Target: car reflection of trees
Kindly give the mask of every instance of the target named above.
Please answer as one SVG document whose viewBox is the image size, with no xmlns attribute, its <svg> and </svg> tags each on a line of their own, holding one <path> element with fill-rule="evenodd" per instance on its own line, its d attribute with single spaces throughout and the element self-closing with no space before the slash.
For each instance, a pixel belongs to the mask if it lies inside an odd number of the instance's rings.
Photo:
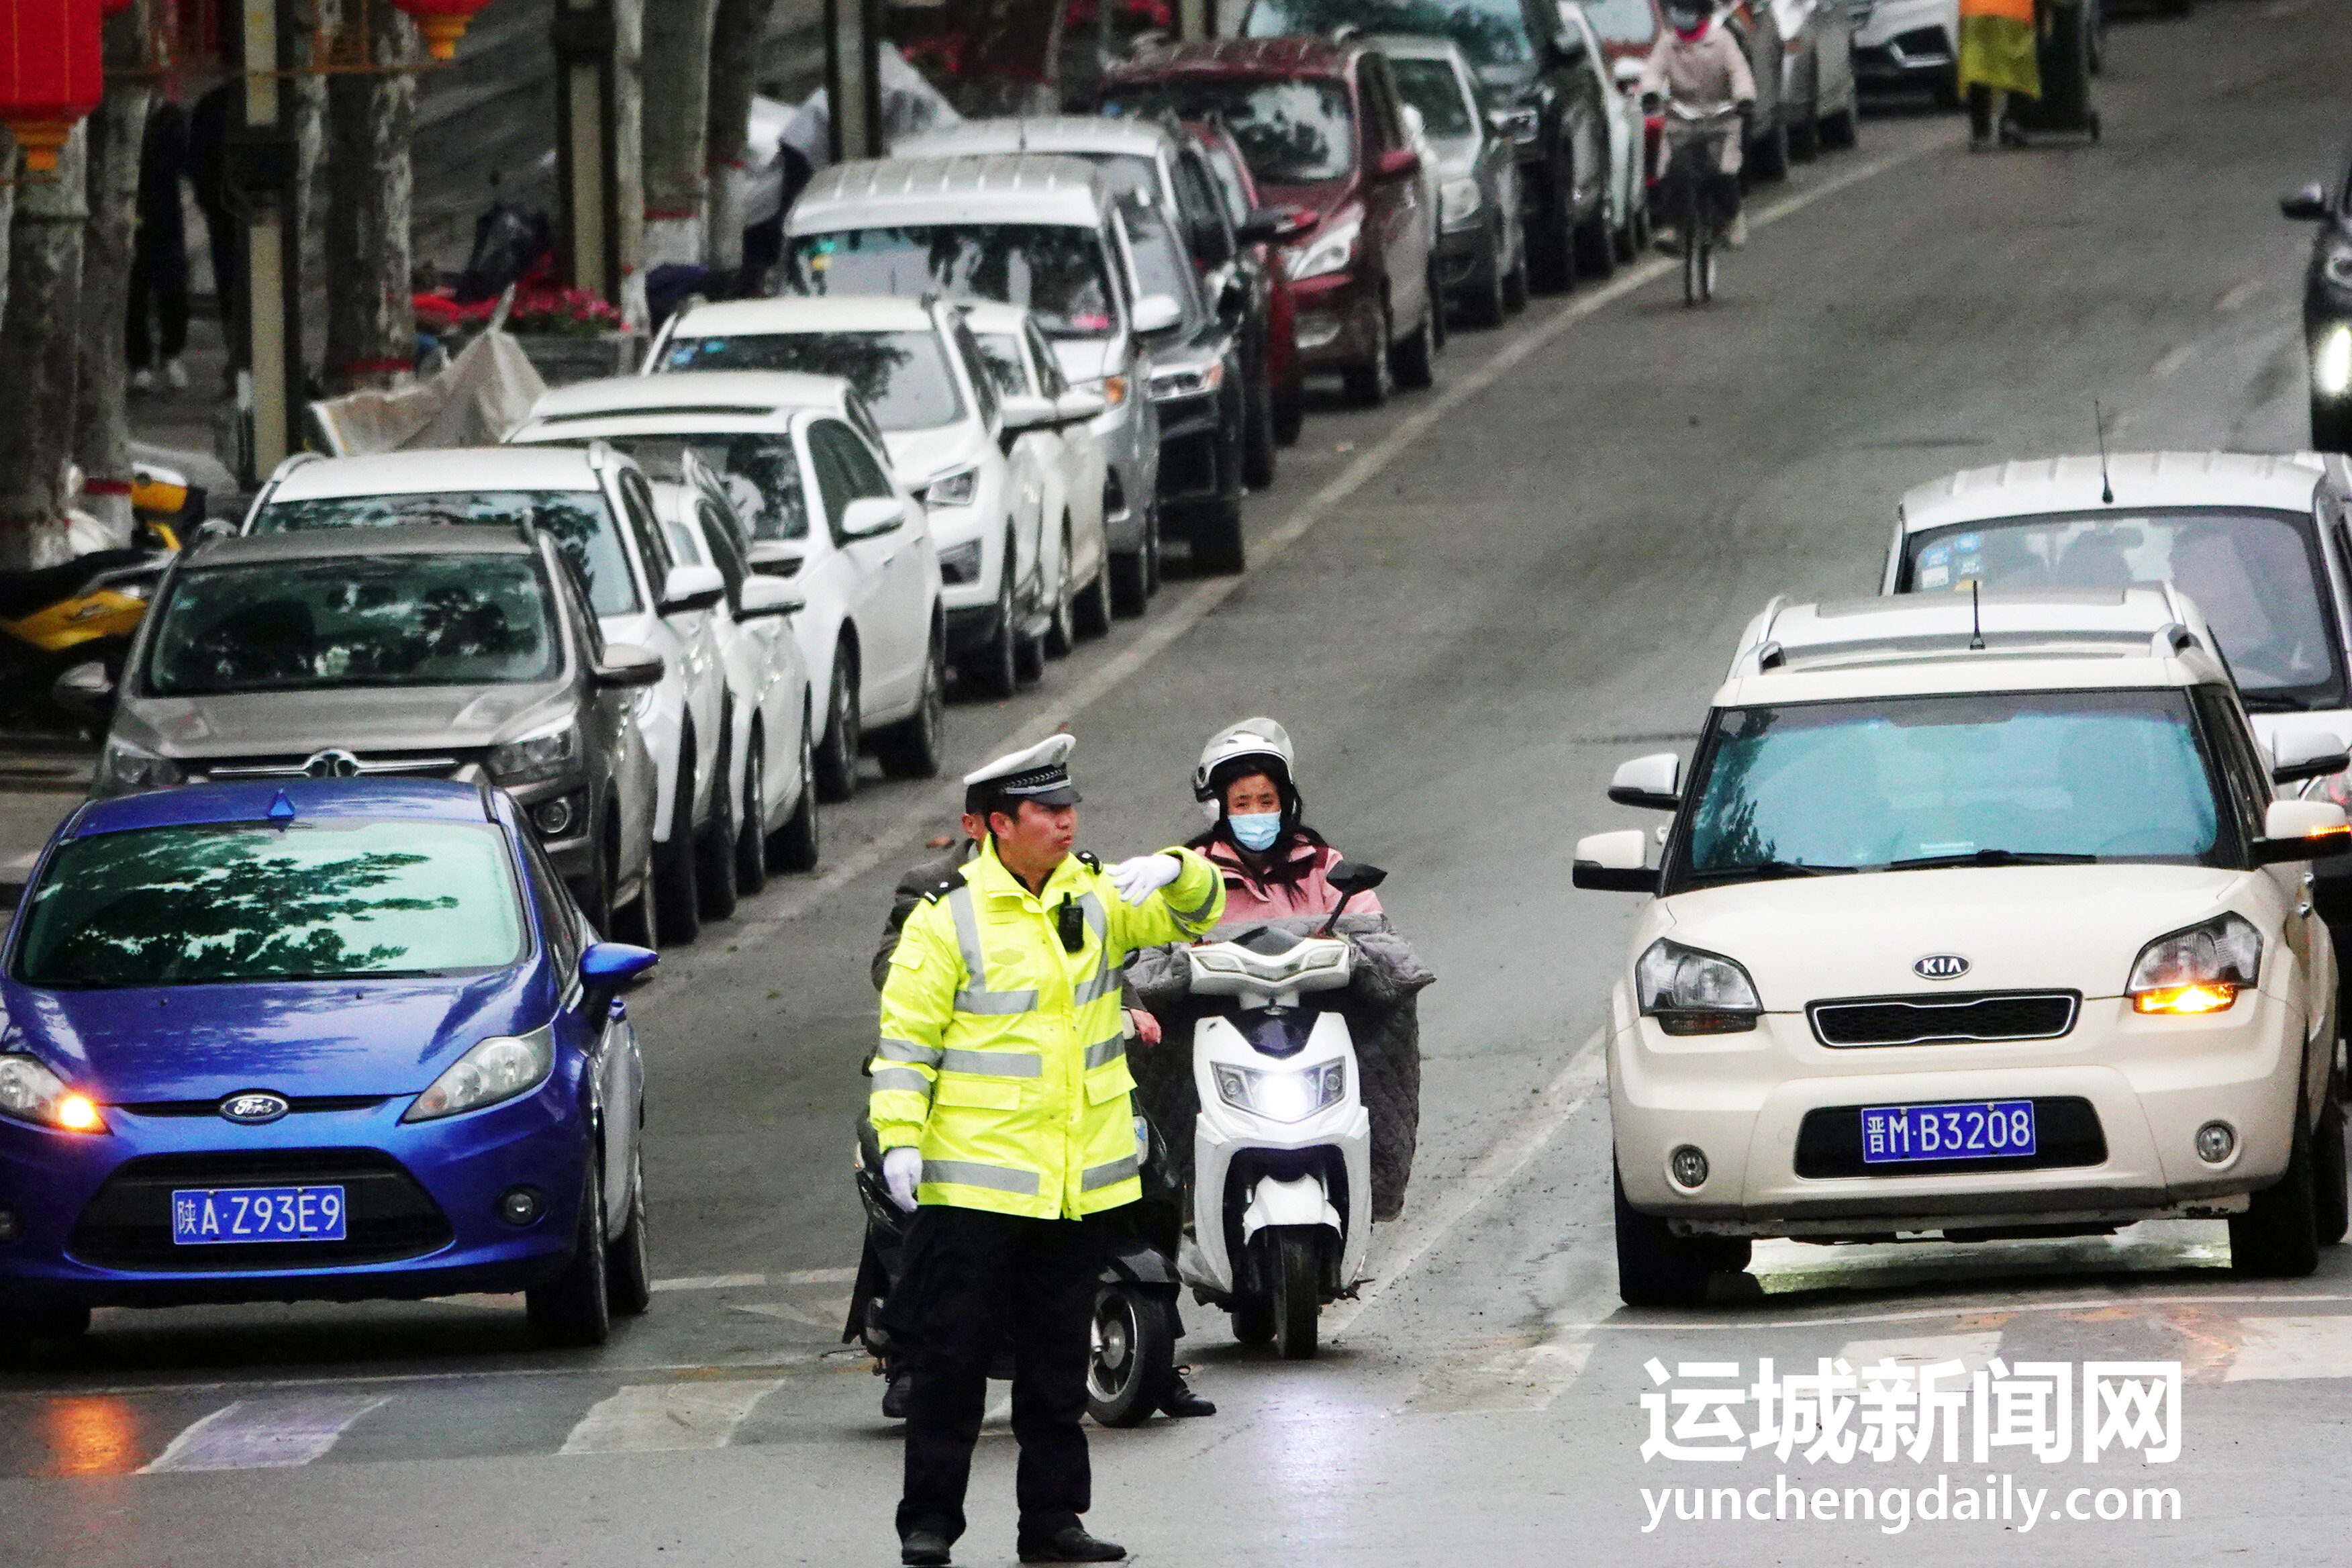
<svg viewBox="0 0 2352 1568">
<path fill-rule="evenodd" d="M 551 535 L 577 572 L 599 614 L 615 613 L 629 607 L 635 594 L 625 581 L 626 568 L 602 493 L 590 491 L 463 491 L 314 498 L 271 502 L 262 514 L 260 531 L 285 532 L 332 528 L 412 525 L 534 527 Z M 600 553 L 609 577 L 600 584 L 597 569 Z"/>
<path fill-rule="evenodd" d="M 1475 65 L 1517 65 L 1529 59 L 1527 28 L 1518 0 L 1500 0 L 1449 5 L 1438 0 L 1277 0 L 1255 9 L 1248 28 L 1255 37 L 1272 32 L 1328 36 L 1344 25 L 1369 33 L 1444 37 L 1453 39 Z"/>
<path fill-rule="evenodd" d="M 880 226 L 803 237 L 791 263 L 794 287 L 803 293 L 919 293 L 926 286 L 953 299 L 1003 302 L 1029 309 L 1047 331 L 1093 331 L 1108 317 L 1109 306 L 1101 251 L 1092 231 L 1072 224 L 989 224 Z M 919 277 L 900 265 L 919 259 L 923 271 Z"/>
</svg>

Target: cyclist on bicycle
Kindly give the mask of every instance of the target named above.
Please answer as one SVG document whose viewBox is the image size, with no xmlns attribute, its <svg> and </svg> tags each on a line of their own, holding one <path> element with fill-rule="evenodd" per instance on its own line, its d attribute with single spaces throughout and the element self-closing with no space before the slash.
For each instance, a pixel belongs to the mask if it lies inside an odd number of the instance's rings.
<svg viewBox="0 0 2352 1568">
<path fill-rule="evenodd" d="M 1740 202 L 1738 173 L 1755 108 L 1756 87 L 1740 43 L 1715 19 L 1709 0 L 1668 0 L 1665 13 L 1671 27 L 1660 38 L 1647 61 L 1640 89 L 1645 108 L 1654 108 L 1661 98 L 1693 110 L 1714 110 L 1736 104 L 1740 117 L 1736 131 L 1668 115 L 1664 129 L 1668 167 L 1680 146 L 1696 140 L 1709 139 L 1722 142 L 1719 167 L 1714 182 L 1713 205 L 1728 221 L 1723 241 L 1735 249 L 1745 244 L 1748 230 Z M 1680 238 L 1661 227 L 1660 247 L 1675 249 Z"/>
</svg>

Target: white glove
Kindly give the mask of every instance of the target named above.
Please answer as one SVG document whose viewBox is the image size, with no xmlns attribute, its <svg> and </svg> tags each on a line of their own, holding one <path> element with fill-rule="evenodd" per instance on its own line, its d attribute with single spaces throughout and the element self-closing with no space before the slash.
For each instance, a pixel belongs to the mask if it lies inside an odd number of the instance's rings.
<svg viewBox="0 0 2352 1568">
<path fill-rule="evenodd" d="M 886 1184 L 892 1198 L 902 1209 L 911 1213 L 918 1207 L 917 1188 L 922 1163 L 919 1149 L 912 1144 L 887 1150 L 883 1157 L 883 1173 Z"/>
<path fill-rule="evenodd" d="M 1173 855 L 1156 853 L 1129 858 L 1109 868 L 1108 874 L 1125 901 L 1130 906 L 1140 905 L 1150 893 L 1171 883 L 1181 873 L 1182 865 Z"/>
</svg>

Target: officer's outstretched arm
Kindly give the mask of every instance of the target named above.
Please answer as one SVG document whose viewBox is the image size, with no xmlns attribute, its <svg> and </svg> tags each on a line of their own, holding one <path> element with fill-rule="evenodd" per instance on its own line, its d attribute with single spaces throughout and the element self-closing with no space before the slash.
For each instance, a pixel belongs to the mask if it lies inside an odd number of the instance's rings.
<svg viewBox="0 0 2352 1568">
<path fill-rule="evenodd" d="M 941 1041 L 952 1015 L 954 994 L 961 981 L 961 957 L 951 937 L 940 930 L 950 916 L 942 905 L 929 902 L 917 908 L 908 918 L 891 957 L 881 997 L 878 1047 L 872 1064 L 869 1113 L 884 1150 L 918 1143 L 930 1110 L 932 1090 L 942 1057 Z"/>
<path fill-rule="evenodd" d="M 1108 900 L 1114 945 L 1129 950 L 1170 942 L 1196 941 L 1214 927 L 1223 910 L 1225 896 L 1223 878 L 1204 857 L 1189 848 L 1176 847 L 1162 851 L 1179 860 L 1181 868 L 1173 881 L 1146 897 L 1141 904 L 1129 906 L 1120 898 Z"/>
</svg>

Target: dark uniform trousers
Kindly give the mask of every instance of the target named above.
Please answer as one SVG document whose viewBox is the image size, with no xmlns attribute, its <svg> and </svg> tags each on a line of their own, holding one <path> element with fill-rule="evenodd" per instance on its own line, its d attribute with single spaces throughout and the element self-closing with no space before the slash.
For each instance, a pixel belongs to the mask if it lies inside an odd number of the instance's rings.
<svg viewBox="0 0 2352 1568">
<path fill-rule="evenodd" d="M 891 1300 L 914 1345 L 906 1439 L 904 1491 L 896 1520 L 900 1535 L 928 1526 L 954 1542 L 965 1529 L 964 1501 L 972 1455 L 985 1410 L 988 1366 L 1009 1329 L 1014 1365 L 1010 1420 L 1020 1448 L 1016 1492 L 1023 1535 L 1049 1533 L 1076 1521 L 1090 1506 L 1090 1466 L 1083 1428 L 1092 1310 L 1101 1271 L 1125 1214 L 1118 1208 L 1075 1220 L 1034 1218 L 927 1204 L 910 1219 L 901 1279 Z"/>
</svg>

